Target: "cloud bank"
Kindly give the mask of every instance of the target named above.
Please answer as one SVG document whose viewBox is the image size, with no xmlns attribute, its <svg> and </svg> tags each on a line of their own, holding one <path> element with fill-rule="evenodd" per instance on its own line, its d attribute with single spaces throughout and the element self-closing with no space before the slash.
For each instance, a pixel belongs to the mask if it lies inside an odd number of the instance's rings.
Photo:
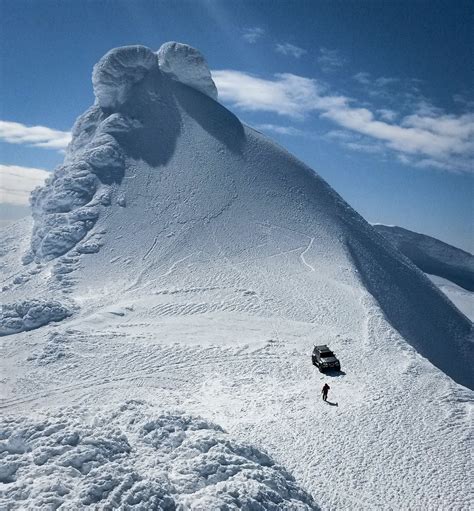
<svg viewBox="0 0 474 511">
<path fill-rule="evenodd" d="M 51 149 L 64 150 L 67 146 L 71 139 L 71 133 L 57 130 L 42 126 L 27 126 L 20 123 L 0 120 L 0 140 L 14 144 L 24 144 L 32 146 Z"/>
<path fill-rule="evenodd" d="M 411 114 L 402 116 L 393 110 L 380 109 L 373 112 L 366 107 L 357 106 L 356 100 L 343 95 L 336 95 L 329 92 L 326 86 L 316 80 L 288 73 L 278 74 L 271 79 L 265 79 L 244 72 L 232 70 L 219 70 L 213 72 L 213 77 L 218 88 L 220 98 L 245 111 L 261 111 L 270 112 L 295 119 L 302 119 L 311 114 L 316 114 L 353 134 L 364 136 L 375 145 L 395 152 L 401 162 L 419 167 L 430 167 L 457 172 L 472 172 L 472 160 L 474 153 L 474 113 L 466 113 L 458 115 L 448 114 L 438 109 L 421 104 Z M 350 149 L 357 150 L 358 144 L 354 143 Z M 364 142 L 363 150 L 367 152 L 368 144 Z M 379 148 L 372 151 L 379 152 Z"/>
</svg>

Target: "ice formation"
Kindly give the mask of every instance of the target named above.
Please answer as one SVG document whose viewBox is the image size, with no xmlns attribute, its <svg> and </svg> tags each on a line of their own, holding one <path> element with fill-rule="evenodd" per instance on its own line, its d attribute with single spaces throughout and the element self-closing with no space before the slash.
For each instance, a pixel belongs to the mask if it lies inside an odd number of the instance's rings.
<svg viewBox="0 0 474 511">
<path fill-rule="evenodd" d="M 15 303 L 7 304 L 3 304 L 0 316 L 0 336 L 38 328 L 51 322 L 55 322 L 60 321 L 71 315 L 70 309 L 57 301 L 40 299 L 34 299 L 32 300 L 25 300 Z"/>
<path fill-rule="evenodd" d="M 147 117 L 147 104 L 166 104 L 167 100 L 162 96 L 169 93 L 162 83 L 178 81 L 196 89 L 213 98 L 217 98 L 217 91 L 204 58 L 196 49 L 174 42 L 164 44 L 157 53 L 143 46 L 132 46 L 117 48 L 108 52 L 94 67 L 92 81 L 97 103 L 77 119 L 72 131 L 73 136 L 63 165 L 57 167 L 52 177 L 47 180 L 44 186 L 34 190 L 31 196 L 32 213 L 35 221 L 31 241 L 31 253 L 25 258 L 25 262 L 53 259 L 68 252 L 83 240 L 98 220 L 102 208 L 112 204 L 112 189 L 120 185 L 125 170 L 126 154 L 121 144 L 131 133 L 143 127 L 143 117 Z M 126 203 L 123 194 L 117 193 L 117 201 L 123 208 Z M 163 118 L 169 119 L 167 107 L 163 105 L 162 112 Z M 158 118 L 154 118 L 152 124 L 163 121 Z M 88 252 L 86 243 L 84 251 Z"/>
<path fill-rule="evenodd" d="M 181 414 L 154 414 L 141 402 L 128 402 L 115 411 L 96 415 L 92 421 L 83 420 L 77 410 L 64 410 L 62 414 L 44 416 L 40 419 L 8 418 L 2 421 L 0 444 L 1 467 L 0 472 L 0 507 L 7 509 L 55 509 L 62 506 L 66 509 L 151 509 L 172 510 L 179 509 L 200 510 L 219 509 L 236 510 L 240 509 L 306 511 L 318 509 L 311 497 L 297 486 L 293 478 L 264 453 L 249 445 L 235 442 L 217 426 L 201 419 Z"/>
<path fill-rule="evenodd" d="M 207 64 L 202 54 L 197 50 L 187 45 L 176 42 L 169 42 L 162 45 L 157 53 L 160 70 L 176 80 L 192 87 L 207 95 L 216 101 L 217 98 L 217 89 L 213 81 Z"/>
<path fill-rule="evenodd" d="M 94 66 L 92 80 L 95 96 L 99 105 L 105 109 L 117 109 L 126 102 L 129 97 L 130 92 L 134 84 L 141 81 L 150 70 L 157 66 L 157 61 L 155 55 L 148 47 L 138 46 L 132 46 L 117 48 L 110 51 Z"/>
</svg>

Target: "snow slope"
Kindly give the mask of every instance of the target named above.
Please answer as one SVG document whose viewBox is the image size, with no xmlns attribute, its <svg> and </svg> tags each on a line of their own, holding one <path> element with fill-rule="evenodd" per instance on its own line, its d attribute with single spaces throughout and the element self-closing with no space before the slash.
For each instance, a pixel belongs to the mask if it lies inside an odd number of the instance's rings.
<svg viewBox="0 0 474 511">
<path fill-rule="evenodd" d="M 449 280 L 455 284 L 469 291 L 474 291 L 474 256 L 466 251 L 459 249 L 432 237 L 414 232 L 397 226 L 388 226 L 380 224 L 375 224 L 374 228 L 392 243 L 407 257 L 424 272 L 433 275 Z"/>
<path fill-rule="evenodd" d="M 447 279 L 433 275 L 428 275 L 429 277 L 439 288 L 456 306 L 456 307 L 472 321 L 474 321 L 474 292 L 468 291 Z"/>
<path fill-rule="evenodd" d="M 33 299 L 56 300 L 73 313 L 67 319 L 3 338 L 2 407 L 21 425 L 22 416 L 61 412 L 64 406 L 81 406 L 91 414 L 105 413 L 131 399 L 147 400 L 153 413 L 199 416 L 222 427 L 238 442 L 247 442 L 266 452 L 294 476 L 301 489 L 294 494 L 309 506 L 303 491 L 309 491 L 320 508 L 466 509 L 473 503 L 466 474 L 472 471 L 469 440 L 472 392 L 462 386 L 473 388 L 471 324 L 426 276 L 371 227 L 314 172 L 258 132 L 242 125 L 234 115 L 216 102 L 204 59 L 194 50 L 168 45 L 156 55 L 142 46 L 112 50 L 95 68 L 93 80 L 97 103 L 77 120 L 65 162 L 45 188 L 32 194 L 34 225 L 30 242 L 28 221 L 3 230 L 4 302 L 11 304 Z M 344 372 L 323 377 L 310 364 L 312 344 L 328 343 L 339 354 Z M 6 484 L 27 484 L 30 466 L 22 464 Z M 332 380 L 328 405 L 318 400 L 322 382 Z M 181 494 L 198 492 L 198 485 L 168 493 L 183 503 Z M 224 509 L 218 500 L 213 501 L 201 509 Z M 278 497 L 286 499 L 283 483 Z"/>
<path fill-rule="evenodd" d="M 474 255 L 445 243 L 437 239 L 402 228 L 394 226 L 388 226 L 381 224 L 374 224 L 374 228 L 386 238 L 417 266 L 425 273 L 458 308 L 462 312 L 472 321 L 474 320 Z"/>
</svg>

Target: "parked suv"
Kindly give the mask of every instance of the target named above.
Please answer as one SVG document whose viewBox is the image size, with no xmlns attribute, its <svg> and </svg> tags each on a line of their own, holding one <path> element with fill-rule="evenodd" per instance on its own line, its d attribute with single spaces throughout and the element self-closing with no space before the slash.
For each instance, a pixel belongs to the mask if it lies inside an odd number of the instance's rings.
<svg viewBox="0 0 474 511">
<path fill-rule="evenodd" d="M 333 352 L 329 349 L 327 345 L 322 345 L 318 346 L 315 346 L 312 355 L 312 363 L 322 372 L 329 369 L 340 371 L 341 366 L 339 361 Z"/>
</svg>

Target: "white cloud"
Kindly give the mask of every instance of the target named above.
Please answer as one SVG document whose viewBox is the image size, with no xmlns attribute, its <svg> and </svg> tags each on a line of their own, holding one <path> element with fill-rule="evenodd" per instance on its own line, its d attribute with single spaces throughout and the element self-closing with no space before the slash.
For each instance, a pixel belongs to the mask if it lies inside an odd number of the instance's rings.
<svg viewBox="0 0 474 511">
<path fill-rule="evenodd" d="M 60 150 L 64 150 L 67 146 L 71 139 L 71 133 L 57 130 L 42 126 L 29 126 L 19 123 L 0 120 L 0 140 L 14 144 L 24 144 L 33 146 Z"/>
<path fill-rule="evenodd" d="M 353 76 L 353 79 L 357 81 L 359 83 L 363 85 L 367 85 L 371 84 L 370 74 L 366 72 L 359 72 Z"/>
<path fill-rule="evenodd" d="M 211 73 L 218 88 L 220 100 L 229 101 L 241 109 L 249 111 L 265 111 L 296 118 L 301 118 L 308 113 L 315 110 L 339 106 L 347 101 L 345 97 L 323 95 L 324 87 L 315 80 L 288 73 L 275 75 L 275 80 L 262 79 L 244 72 L 231 70 L 218 70 Z"/>
<path fill-rule="evenodd" d="M 290 126 L 284 126 L 267 123 L 265 124 L 259 124 L 255 126 L 254 125 L 255 129 L 266 132 L 271 132 L 284 135 L 295 136 L 309 136 L 310 134 L 300 129 Z"/>
<path fill-rule="evenodd" d="M 28 204 L 30 192 L 36 187 L 43 184 L 45 179 L 52 174 L 43 169 L 0 164 L 0 203 L 23 206 Z"/>
<path fill-rule="evenodd" d="M 247 42 L 251 44 L 254 44 L 265 35 L 265 31 L 263 28 L 259 27 L 248 27 L 243 30 L 242 38 Z"/>
<path fill-rule="evenodd" d="M 345 65 L 347 61 L 347 59 L 341 55 L 339 51 L 335 49 L 330 49 L 322 47 L 319 52 L 318 62 L 324 72 L 331 72 L 339 69 Z"/>
<path fill-rule="evenodd" d="M 301 56 L 307 53 L 308 52 L 304 49 L 295 45 L 288 43 L 284 43 L 282 44 L 276 44 L 275 51 L 279 53 L 287 56 L 291 56 L 299 59 Z"/>
<path fill-rule="evenodd" d="M 370 109 L 354 106 L 354 100 L 345 96 L 329 94 L 324 86 L 316 80 L 287 73 L 275 75 L 274 79 L 264 79 L 239 71 L 224 70 L 212 72 L 219 91 L 220 98 L 243 110 L 271 112 L 297 119 L 314 112 L 343 128 L 372 139 L 375 145 L 382 143 L 384 147 L 403 155 L 409 155 L 416 166 L 430 166 L 455 171 L 472 172 L 472 159 L 474 152 L 474 114 L 452 115 L 443 113 L 429 104 L 418 105 L 414 113 L 404 116 L 397 124 L 398 113 L 388 109 L 378 109 L 379 120 Z M 369 149 L 372 153 L 380 150 Z M 373 146 L 365 142 L 366 147 Z"/>
<path fill-rule="evenodd" d="M 390 109 L 384 109 L 386 108 L 382 109 L 378 109 L 377 112 L 382 119 L 386 121 L 393 121 L 397 118 L 398 114 L 394 111 Z"/>
</svg>

